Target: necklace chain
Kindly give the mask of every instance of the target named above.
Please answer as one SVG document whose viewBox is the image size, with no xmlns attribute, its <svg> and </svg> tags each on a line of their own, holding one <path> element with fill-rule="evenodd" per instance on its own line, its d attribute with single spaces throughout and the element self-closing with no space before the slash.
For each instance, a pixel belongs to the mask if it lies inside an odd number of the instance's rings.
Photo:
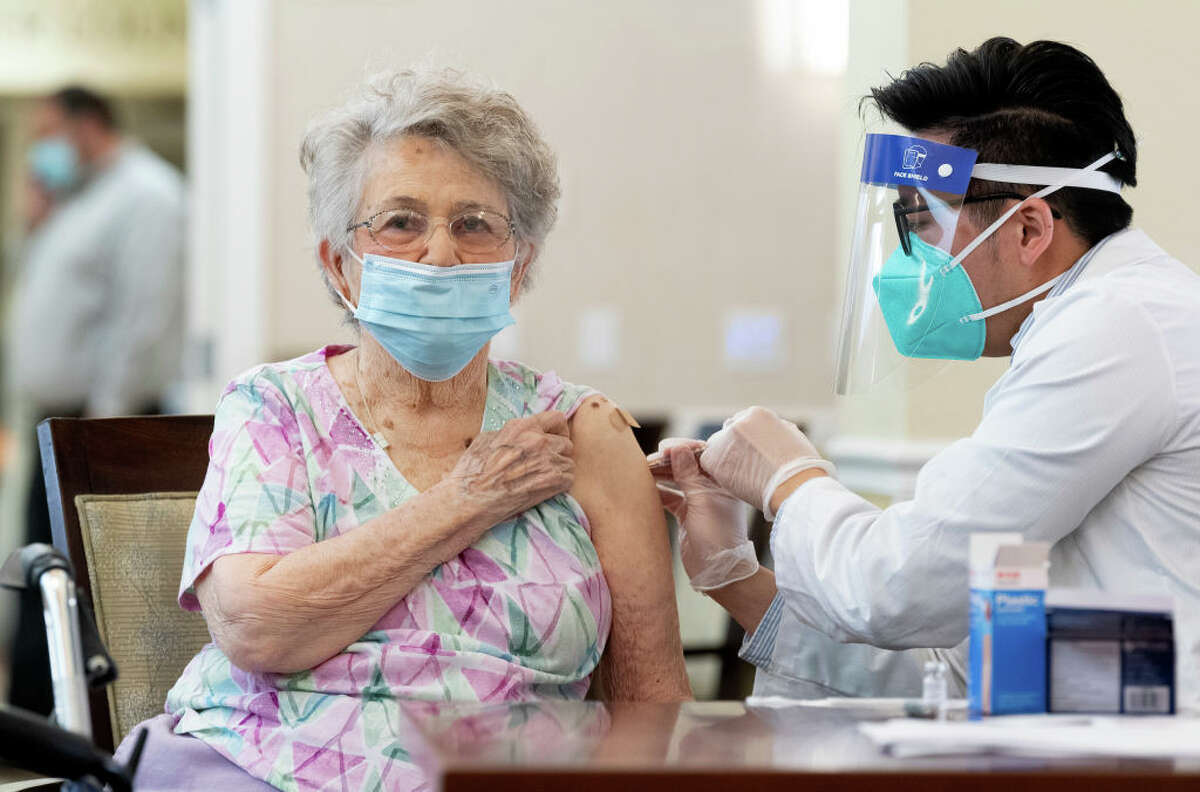
<svg viewBox="0 0 1200 792">
<path fill-rule="evenodd" d="M 380 448 L 386 450 L 390 445 L 382 433 L 382 427 L 374 419 L 370 404 L 362 385 L 358 359 L 355 360 L 355 371 L 356 383 L 366 411 L 367 417 L 374 429 L 371 433 L 371 437 Z"/>
</svg>

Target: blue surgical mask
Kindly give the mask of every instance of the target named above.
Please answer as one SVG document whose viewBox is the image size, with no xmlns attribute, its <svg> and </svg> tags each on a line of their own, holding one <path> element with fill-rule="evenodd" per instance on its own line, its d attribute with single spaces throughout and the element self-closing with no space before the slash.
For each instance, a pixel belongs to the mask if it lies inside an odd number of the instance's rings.
<svg viewBox="0 0 1200 792">
<path fill-rule="evenodd" d="M 362 258 L 350 252 L 363 266 L 359 303 L 356 308 L 343 296 L 343 300 L 364 328 L 407 370 L 420 379 L 432 382 L 445 381 L 459 374 L 496 333 L 515 322 L 510 312 L 511 275 L 516 259 L 505 262 L 440 267 L 370 254 Z"/>
<path fill-rule="evenodd" d="M 75 147 L 61 136 L 42 139 L 34 143 L 30 149 L 28 156 L 29 165 L 35 177 L 44 187 L 53 192 L 63 192 L 74 186 L 79 178 L 79 158 Z"/>
</svg>

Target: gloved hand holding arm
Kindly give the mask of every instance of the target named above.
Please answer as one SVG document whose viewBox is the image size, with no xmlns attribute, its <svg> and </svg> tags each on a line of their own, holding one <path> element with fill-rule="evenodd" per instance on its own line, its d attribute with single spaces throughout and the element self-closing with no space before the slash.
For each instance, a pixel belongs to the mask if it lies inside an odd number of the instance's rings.
<svg viewBox="0 0 1200 792">
<path fill-rule="evenodd" d="M 783 500 L 802 483 L 810 478 L 833 474 L 835 470 L 832 464 L 820 457 L 811 443 L 795 424 L 783 419 L 771 410 L 756 406 L 744 410 L 725 422 L 724 428 L 712 436 L 700 458 L 700 467 L 720 485 L 739 498 L 761 509 L 769 521 L 773 521 L 776 510 Z"/>
</svg>

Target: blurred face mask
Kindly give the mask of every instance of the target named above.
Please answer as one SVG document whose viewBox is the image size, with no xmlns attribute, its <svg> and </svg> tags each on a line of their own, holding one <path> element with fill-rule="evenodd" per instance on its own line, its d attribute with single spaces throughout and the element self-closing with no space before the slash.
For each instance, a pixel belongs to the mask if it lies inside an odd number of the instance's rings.
<svg viewBox="0 0 1200 792">
<path fill-rule="evenodd" d="M 349 251 L 363 266 L 359 304 L 353 307 L 345 296 L 339 295 L 365 329 L 407 370 L 422 380 L 433 382 L 445 381 L 459 374 L 496 333 L 515 322 L 510 312 L 511 277 L 516 258 L 505 262 L 438 267 L 372 254 L 361 257 Z"/>
<path fill-rule="evenodd" d="M 65 137 L 57 136 L 39 140 L 33 144 L 29 152 L 29 165 L 34 176 L 44 187 L 53 192 L 66 192 L 79 181 L 79 157 L 75 148 Z"/>
<path fill-rule="evenodd" d="M 955 256 L 923 240 L 915 233 L 908 233 L 911 253 L 905 253 L 902 245 L 897 247 L 884 263 L 873 285 L 885 323 L 898 351 L 906 357 L 951 360 L 976 360 L 982 355 L 986 340 L 986 319 L 1024 303 L 1050 290 L 1063 277 L 1064 273 L 1011 300 L 984 310 L 970 277 L 962 266 L 963 260 L 997 230 L 1030 199 L 1043 197 L 1071 184 L 1082 174 L 1094 171 L 1116 157 L 1110 152 L 1083 169 L 1053 169 L 1063 171 L 1058 181 L 1015 204 L 966 246 Z M 976 168 L 1007 168 L 1017 171 L 1021 166 L 976 166 Z"/>
</svg>

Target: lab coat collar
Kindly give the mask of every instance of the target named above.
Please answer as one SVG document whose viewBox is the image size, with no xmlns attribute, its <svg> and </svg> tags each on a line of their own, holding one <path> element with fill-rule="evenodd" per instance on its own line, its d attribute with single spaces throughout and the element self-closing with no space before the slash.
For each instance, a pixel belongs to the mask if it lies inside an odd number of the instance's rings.
<svg viewBox="0 0 1200 792">
<path fill-rule="evenodd" d="M 1123 266 L 1132 266 L 1149 260 L 1169 256 L 1166 252 L 1160 247 L 1141 229 L 1131 228 L 1111 235 L 1097 244 L 1101 246 L 1075 283 L 1085 282 L 1108 274 Z"/>
<path fill-rule="evenodd" d="M 1070 270 L 1066 272 L 1069 283 L 1064 288 L 1052 290 L 1045 299 L 1036 304 L 1010 342 L 1014 352 L 1031 328 L 1037 316 L 1039 308 L 1048 300 L 1061 295 L 1079 283 L 1102 277 L 1124 266 L 1133 266 L 1155 258 L 1167 257 L 1167 253 L 1161 248 L 1141 229 L 1131 228 L 1107 236 L 1086 252 L 1071 268 L 1084 267 L 1076 277 L 1070 277 Z"/>
</svg>

